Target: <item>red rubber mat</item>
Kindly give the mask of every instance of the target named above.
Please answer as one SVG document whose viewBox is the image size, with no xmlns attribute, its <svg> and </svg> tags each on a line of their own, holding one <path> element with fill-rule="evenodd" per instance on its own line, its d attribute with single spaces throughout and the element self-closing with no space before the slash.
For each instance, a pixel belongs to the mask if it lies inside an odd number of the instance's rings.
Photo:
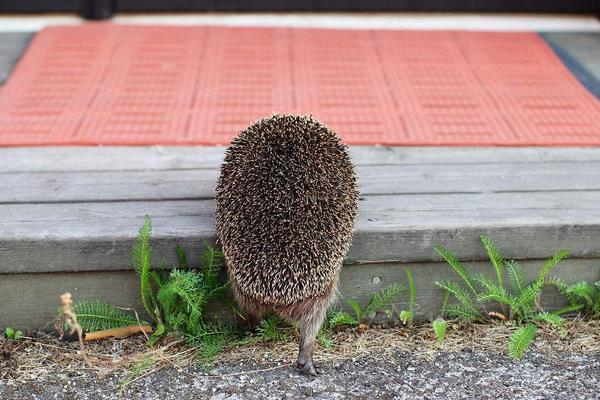
<svg viewBox="0 0 600 400">
<path fill-rule="evenodd" d="M 239 131 L 258 118 L 277 112 L 311 113 L 331 126 L 350 144 L 421 145 L 600 145 L 600 103 L 575 79 L 537 33 L 442 32 L 438 31 L 342 30 L 194 27 L 152 27 L 91 24 L 82 26 L 48 28 L 37 35 L 0 94 L 0 145 L 54 145 L 87 144 L 139 145 L 152 144 L 226 144 Z"/>
</svg>

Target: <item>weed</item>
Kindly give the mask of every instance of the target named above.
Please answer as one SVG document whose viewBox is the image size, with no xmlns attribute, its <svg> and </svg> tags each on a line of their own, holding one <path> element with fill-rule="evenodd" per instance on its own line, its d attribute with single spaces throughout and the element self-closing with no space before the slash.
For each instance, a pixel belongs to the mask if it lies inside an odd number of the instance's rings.
<svg viewBox="0 0 600 400">
<path fill-rule="evenodd" d="M 534 340 L 537 327 L 535 324 L 532 323 L 522 326 L 515 331 L 511 336 L 508 343 L 508 347 L 509 355 L 513 358 L 518 359 L 522 358 L 524 354 L 527 350 L 532 341 Z"/>
<path fill-rule="evenodd" d="M 207 246 L 202 256 L 201 268 L 193 269 L 189 267 L 186 254 L 181 247 L 177 248 L 179 259 L 179 268 L 168 270 L 164 265 L 158 270 L 152 268 L 152 251 L 150 240 L 152 230 L 150 217 L 146 216 L 132 251 L 132 265 L 139 278 L 141 296 L 144 307 L 156 325 L 156 329 L 151 339 L 152 343 L 158 340 L 166 333 L 178 334 L 186 338 L 190 344 L 198 348 L 201 359 L 208 362 L 220 349 L 230 331 L 219 324 L 205 321 L 204 316 L 205 305 L 214 300 L 221 300 L 231 305 L 226 298 L 229 291 L 229 285 L 220 281 L 219 277 L 224 264 L 222 252 Z"/>
<path fill-rule="evenodd" d="M 248 332 L 238 330 L 238 336 L 242 336 L 238 339 L 233 341 L 233 345 L 245 345 L 258 343 L 275 342 L 281 342 L 291 340 L 296 329 L 273 313 L 269 313 L 265 318 L 261 320 L 255 328 L 255 332 L 250 334 Z"/>
<path fill-rule="evenodd" d="M 327 326 L 323 326 L 317 335 L 316 340 L 319 344 L 321 346 L 327 349 L 332 349 L 336 346 L 332 338 L 332 333 L 331 329 Z"/>
<path fill-rule="evenodd" d="M 273 314 L 271 314 L 259 322 L 257 329 L 257 340 L 260 342 L 272 342 L 285 341 L 290 340 L 293 329 L 289 325 Z"/>
<path fill-rule="evenodd" d="M 571 284 L 566 284 L 556 277 L 547 278 L 547 283 L 555 286 L 559 291 L 568 301 L 570 305 L 556 312 L 560 315 L 572 312 L 579 312 L 581 315 L 593 318 L 600 318 L 600 280 L 592 284 L 584 281 Z"/>
<path fill-rule="evenodd" d="M 557 312 L 544 312 L 539 305 L 539 300 L 542 290 L 546 283 L 548 275 L 562 259 L 568 255 L 567 251 L 560 251 L 550 258 L 539 271 L 536 279 L 530 283 L 525 282 L 521 266 L 515 261 L 505 261 L 489 238 L 481 235 L 481 240 L 495 272 L 495 280 L 481 274 L 469 274 L 453 254 L 440 246 L 435 247 L 436 251 L 442 256 L 462 280 L 463 285 L 450 281 L 436 282 L 437 285 L 445 290 L 444 303 L 442 309 L 443 315 L 467 320 L 486 319 L 491 315 L 497 315 L 504 319 L 514 320 L 517 325 L 528 324 L 547 323 L 555 327 L 561 327 L 564 321 Z M 530 327 L 526 329 L 520 329 L 514 334 L 519 337 L 512 337 L 508 346 L 525 346 L 524 351 L 535 336 L 535 331 Z M 493 312 L 488 314 L 485 306 L 491 304 L 501 309 L 502 313 Z M 509 354 L 521 354 L 521 347 L 513 347 Z M 510 286 L 505 288 L 504 281 L 505 273 L 508 277 Z M 446 304 L 450 295 L 457 301 L 453 304 Z M 532 336 L 531 340 L 523 340 Z"/>
<path fill-rule="evenodd" d="M 156 364 L 156 360 L 152 357 L 147 357 L 134 364 L 131 368 L 125 379 L 120 382 L 119 386 L 121 397 L 129 385 L 147 371 L 152 368 Z"/>
<path fill-rule="evenodd" d="M 22 336 L 23 338 L 23 332 L 19 330 L 15 330 L 15 329 L 9 326 L 5 328 L 5 336 L 7 339 L 14 340 L 19 340 Z"/>
<path fill-rule="evenodd" d="M 162 325 L 162 316 L 155 297 L 155 293 L 151 281 L 152 277 L 159 288 L 163 282 L 159 274 L 151 270 L 152 266 L 152 251 L 150 243 L 150 238 L 152 230 L 150 217 L 146 216 L 144 222 L 139 231 L 136 242 L 132 250 L 132 265 L 138 276 L 140 281 L 140 291 L 142 303 L 147 313 L 158 325 Z"/>
<path fill-rule="evenodd" d="M 210 324 L 205 324 L 198 326 L 198 327 L 193 335 L 187 335 L 186 339 L 188 344 L 194 347 L 197 351 L 198 362 L 203 368 L 208 369 L 212 368 L 212 363 L 216 355 L 221 351 L 223 347 L 234 334 L 234 330 L 230 327 L 217 323 Z"/>
<path fill-rule="evenodd" d="M 347 302 L 353 309 L 355 315 L 342 311 L 335 311 L 331 313 L 327 323 L 332 327 L 347 325 L 345 326 L 355 326 L 361 323 L 370 323 L 378 312 L 385 312 L 388 317 L 392 316 L 395 311 L 394 303 L 396 303 L 404 288 L 400 283 L 394 283 L 388 287 L 375 293 L 363 309 L 356 300 L 348 300 Z"/>
<path fill-rule="evenodd" d="M 333 311 L 328 318 L 327 322 L 329 326 L 333 327 L 344 326 L 355 326 L 359 324 L 357 317 L 352 316 L 348 313 L 341 311 Z"/>
<path fill-rule="evenodd" d="M 107 329 L 117 328 L 147 323 L 139 321 L 135 318 L 121 309 L 109 304 L 97 301 L 80 301 L 72 304 L 72 310 L 77 315 L 78 321 L 82 329 L 87 332 L 94 332 Z M 63 309 L 59 308 L 58 312 L 58 317 L 63 319 Z M 65 326 L 64 330 L 70 329 L 70 326 Z"/>
<path fill-rule="evenodd" d="M 438 318 L 432 322 L 432 327 L 437 341 L 440 342 L 444 341 L 446 336 L 447 326 L 447 321 L 441 318 Z"/>
<path fill-rule="evenodd" d="M 416 297 L 416 290 L 414 285 L 414 281 L 413 277 L 412 272 L 409 268 L 406 268 L 406 272 L 409 285 L 409 310 L 402 310 L 399 315 L 401 322 L 406 325 L 412 326 L 414 318 L 414 309 Z M 388 318 L 392 318 L 389 315 Z"/>
</svg>

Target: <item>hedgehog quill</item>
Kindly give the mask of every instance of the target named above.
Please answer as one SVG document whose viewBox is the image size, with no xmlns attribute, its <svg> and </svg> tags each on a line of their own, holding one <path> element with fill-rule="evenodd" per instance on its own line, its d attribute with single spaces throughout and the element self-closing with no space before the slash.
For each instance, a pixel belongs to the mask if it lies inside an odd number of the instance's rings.
<svg viewBox="0 0 600 400">
<path fill-rule="evenodd" d="M 335 133 L 312 117 L 296 115 L 275 115 L 258 121 L 239 134 L 227 149 L 216 189 L 216 226 L 218 239 L 222 247 L 228 274 L 236 301 L 254 322 L 258 322 L 267 312 L 272 311 L 297 326 L 299 331 L 299 351 L 297 366 L 304 374 L 313 375 L 322 371 L 313 362 L 313 346 L 327 309 L 334 297 L 343 259 L 350 245 L 357 211 L 358 193 L 355 172 L 346 147 Z"/>
</svg>

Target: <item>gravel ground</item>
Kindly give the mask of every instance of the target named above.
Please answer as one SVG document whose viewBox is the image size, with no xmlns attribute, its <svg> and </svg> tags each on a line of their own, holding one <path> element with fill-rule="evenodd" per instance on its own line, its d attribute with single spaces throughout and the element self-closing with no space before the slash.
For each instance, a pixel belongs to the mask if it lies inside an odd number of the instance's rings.
<svg viewBox="0 0 600 400">
<path fill-rule="evenodd" d="M 195 367 L 174 368 L 168 367 L 132 382 L 124 391 L 120 392 L 121 377 L 90 379 L 79 377 L 59 376 L 44 382 L 32 381 L 16 386 L 0 382 L 0 399 L 112 399 L 120 397 L 130 399 L 275 399 L 298 398 L 333 399 L 409 399 L 413 398 L 478 399 L 585 399 L 600 398 L 600 356 L 588 354 L 564 354 L 559 357 L 530 351 L 521 361 L 513 361 L 501 354 L 464 349 L 454 353 L 436 353 L 432 360 L 421 359 L 410 353 L 399 351 L 389 352 L 385 355 L 372 354 L 363 358 L 342 360 L 326 365 L 325 373 L 315 378 L 308 378 L 299 374 L 294 367 L 259 363 L 248 361 L 237 364 L 221 364 L 208 374 Z"/>
</svg>

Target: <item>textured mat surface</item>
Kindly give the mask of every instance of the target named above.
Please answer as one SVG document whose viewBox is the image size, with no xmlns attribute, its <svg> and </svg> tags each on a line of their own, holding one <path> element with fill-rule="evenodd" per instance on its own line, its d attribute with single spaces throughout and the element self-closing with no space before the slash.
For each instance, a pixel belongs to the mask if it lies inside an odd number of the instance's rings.
<svg viewBox="0 0 600 400">
<path fill-rule="evenodd" d="M 540 36 L 534 33 L 388 31 L 194 27 L 151 27 L 92 24 L 75 27 L 53 27 L 39 33 L 0 93 L 0 145 L 113 144 L 224 144 L 255 119 L 277 112 L 311 113 L 327 123 L 351 144 L 426 145 L 600 145 L 600 103 L 571 74 Z"/>
</svg>

